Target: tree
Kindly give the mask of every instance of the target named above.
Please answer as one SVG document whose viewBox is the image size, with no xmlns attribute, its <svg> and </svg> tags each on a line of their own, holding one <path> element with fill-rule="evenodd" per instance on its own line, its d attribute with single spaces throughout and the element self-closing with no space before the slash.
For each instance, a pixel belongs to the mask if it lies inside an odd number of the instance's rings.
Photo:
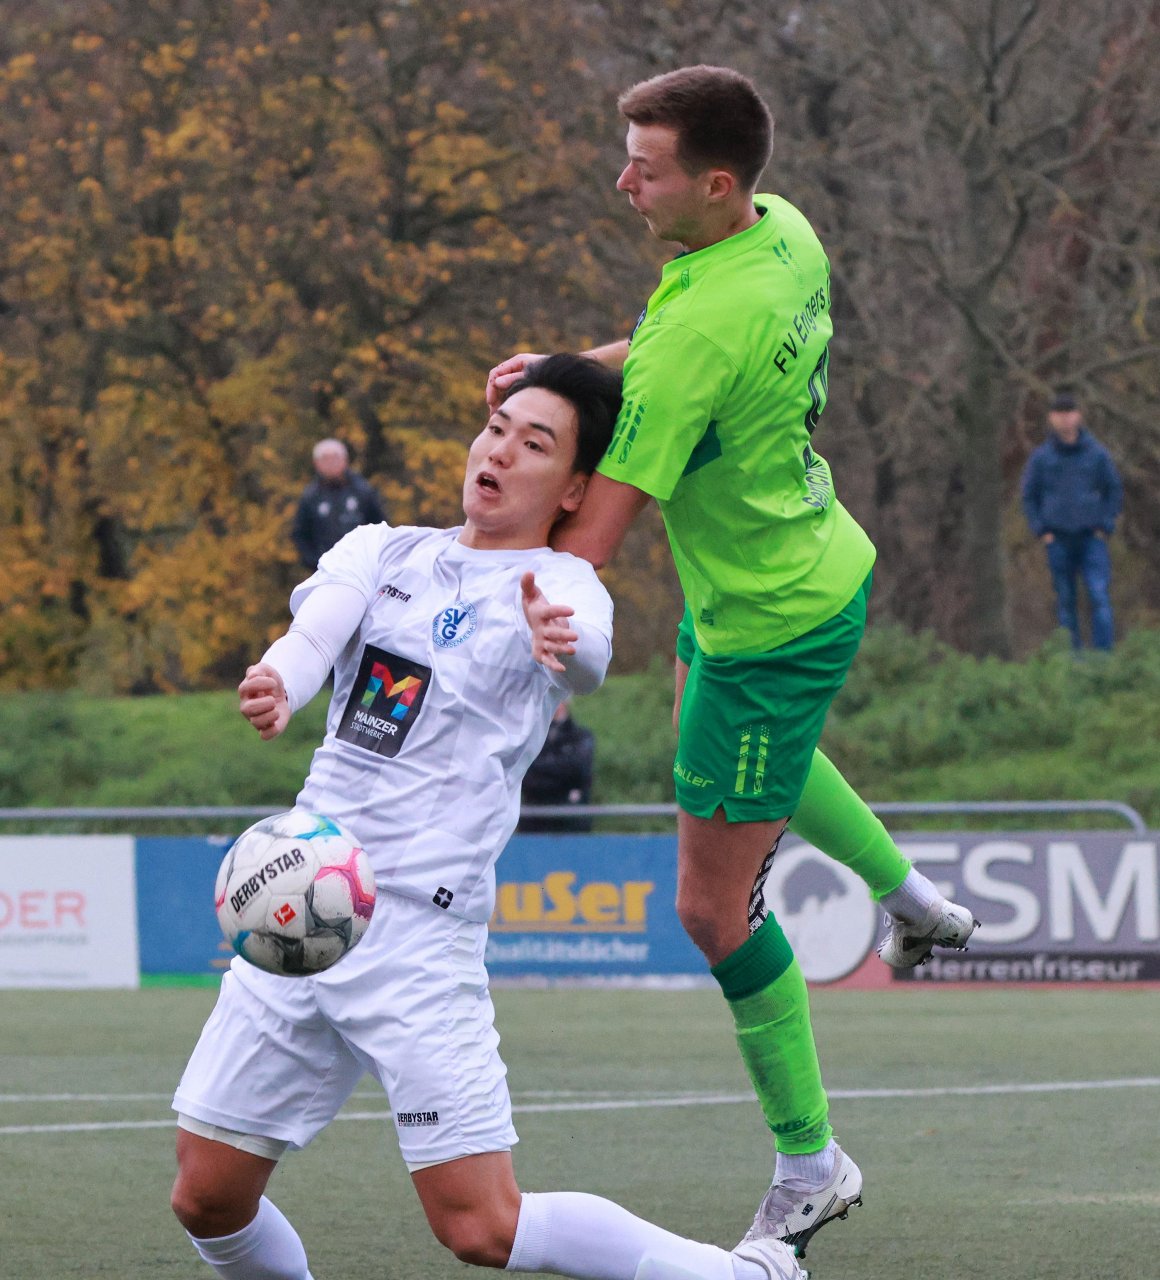
<svg viewBox="0 0 1160 1280">
<path fill-rule="evenodd" d="M 172 688 L 232 677 L 282 619 L 291 557 L 284 531 L 315 438 L 336 433 L 351 442 L 384 486 L 396 521 L 454 521 L 464 445 L 480 424 L 484 370 L 527 329 L 559 342 L 561 298 L 574 325 L 599 296 L 583 221 L 577 231 L 565 223 L 590 154 L 548 104 L 582 122 L 592 77 L 567 57 L 568 23 L 544 28 L 519 4 L 281 4 L 190 0 L 128 13 L 115 4 L 35 5 L 10 27 L 0 91 L 0 207 L 11 233 L 0 253 L 4 502 L 15 552 L 0 570 L 8 606 L 3 677 L 9 685 L 69 680 L 136 689 Z M 554 81 L 511 77 L 535 39 Z"/>
<path fill-rule="evenodd" d="M 1120 4 L 1092 8 L 1069 0 L 992 1 L 979 5 L 915 3 L 805 4 L 789 47 L 809 94 L 802 121 L 824 145 L 834 173 L 825 212 L 848 335 L 840 343 L 852 369 L 853 401 L 871 465 L 859 469 L 874 480 L 862 489 L 885 561 L 890 610 L 913 625 L 930 625 L 975 652 L 1004 654 L 1010 649 L 1007 548 L 1011 541 L 1013 483 L 1027 451 L 1026 413 L 1040 413 L 1052 381 L 1077 380 L 1101 404 L 1124 372 L 1155 366 L 1156 213 L 1144 194 L 1155 178 L 1154 147 L 1134 149 L 1156 131 L 1159 102 L 1148 72 L 1158 57 L 1156 9 Z M 1033 267 L 1062 228 L 1088 246 L 1082 261 L 1054 260 L 1035 286 Z M 1142 418 L 1145 402 L 1119 400 L 1117 413 Z M 1061 288 L 1071 301 L 1061 313 Z"/>
</svg>

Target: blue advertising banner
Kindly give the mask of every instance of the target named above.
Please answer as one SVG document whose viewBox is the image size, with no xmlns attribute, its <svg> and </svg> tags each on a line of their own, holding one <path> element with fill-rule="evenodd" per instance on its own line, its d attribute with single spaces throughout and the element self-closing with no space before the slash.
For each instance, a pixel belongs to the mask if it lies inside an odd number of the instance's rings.
<svg viewBox="0 0 1160 1280">
<path fill-rule="evenodd" d="M 513 837 L 499 862 L 496 911 L 491 924 L 487 962 L 493 977 L 578 977 L 707 974 L 705 962 L 685 934 L 675 914 L 676 844 L 674 836 L 529 835 Z M 136 841 L 141 974 L 209 975 L 223 971 L 233 954 L 221 936 L 213 910 L 213 889 L 218 866 L 231 839 L 224 837 L 142 837 Z"/>
<path fill-rule="evenodd" d="M 486 960 L 492 976 L 597 977 L 640 977 L 646 975 L 708 975 L 707 964 L 685 934 L 676 915 L 676 837 L 671 835 L 612 836 L 596 835 L 516 836 L 511 840 L 499 862 L 496 909 L 491 924 Z"/>
<path fill-rule="evenodd" d="M 213 909 L 214 888 L 218 867 L 233 837 L 196 837 L 138 837 L 137 842 L 137 900 L 140 966 L 143 977 L 164 974 L 199 975 L 221 974 L 234 953 L 224 940 Z"/>
</svg>

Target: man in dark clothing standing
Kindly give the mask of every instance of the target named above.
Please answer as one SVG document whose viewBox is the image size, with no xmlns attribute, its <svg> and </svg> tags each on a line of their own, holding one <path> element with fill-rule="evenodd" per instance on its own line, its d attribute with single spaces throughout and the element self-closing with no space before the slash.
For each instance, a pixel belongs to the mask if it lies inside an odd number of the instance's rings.
<svg viewBox="0 0 1160 1280">
<path fill-rule="evenodd" d="M 1122 483 L 1109 452 L 1087 431 L 1075 395 L 1063 389 L 1054 396 L 1049 407 L 1050 437 L 1031 454 L 1022 477 L 1022 496 L 1025 513 L 1032 532 L 1044 543 L 1057 601 L 1058 622 L 1070 632 L 1074 649 L 1083 647 L 1077 613 L 1077 578 L 1082 578 L 1090 605 L 1093 648 L 1111 650 L 1113 643 L 1113 618 L 1110 597 L 1111 564 L 1106 539 L 1112 534 L 1122 506 Z"/>
<path fill-rule="evenodd" d="M 293 524 L 291 537 L 302 564 L 311 571 L 316 570 L 319 558 L 347 533 L 359 525 L 383 522 L 386 518 L 378 495 L 365 478 L 350 469 L 348 449 L 340 440 L 326 439 L 315 444 L 312 455 L 316 476 L 304 490 Z"/>
<path fill-rule="evenodd" d="M 590 802 L 594 754 L 594 734 L 571 718 L 569 706 L 567 701 L 560 703 L 553 717 L 544 746 L 527 771 L 523 780 L 521 798 L 524 806 L 585 805 Z M 578 816 L 520 818 L 518 833 L 587 832 L 593 827 L 590 817 Z"/>
</svg>

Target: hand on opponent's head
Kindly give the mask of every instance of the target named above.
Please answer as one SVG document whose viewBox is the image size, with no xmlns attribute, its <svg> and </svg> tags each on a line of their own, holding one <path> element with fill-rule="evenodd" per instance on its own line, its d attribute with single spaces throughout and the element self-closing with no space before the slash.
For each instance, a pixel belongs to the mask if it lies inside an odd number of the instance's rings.
<svg viewBox="0 0 1160 1280">
<path fill-rule="evenodd" d="M 542 354 L 518 353 L 509 357 L 491 369 L 488 376 L 485 395 L 489 411 L 494 412 L 502 402 L 508 389 L 521 377 L 527 364 L 546 358 Z"/>
</svg>

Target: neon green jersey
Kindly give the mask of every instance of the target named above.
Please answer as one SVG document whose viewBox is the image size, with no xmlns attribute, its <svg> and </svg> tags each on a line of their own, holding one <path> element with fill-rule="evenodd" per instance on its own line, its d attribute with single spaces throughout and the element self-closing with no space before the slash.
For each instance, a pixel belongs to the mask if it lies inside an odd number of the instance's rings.
<svg viewBox="0 0 1160 1280">
<path fill-rule="evenodd" d="M 826 402 L 830 321 L 830 263 L 804 215 L 779 196 L 758 195 L 754 204 L 763 215 L 755 225 L 725 240 L 669 262 L 636 329 L 626 363 L 622 412 L 599 472 L 652 494 L 660 505 L 699 644 L 706 654 L 762 652 L 792 640 L 835 616 L 856 593 L 874 562 L 874 548 L 862 529 L 836 499 L 828 464 L 811 448 L 810 437 Z"/>
</svg>

